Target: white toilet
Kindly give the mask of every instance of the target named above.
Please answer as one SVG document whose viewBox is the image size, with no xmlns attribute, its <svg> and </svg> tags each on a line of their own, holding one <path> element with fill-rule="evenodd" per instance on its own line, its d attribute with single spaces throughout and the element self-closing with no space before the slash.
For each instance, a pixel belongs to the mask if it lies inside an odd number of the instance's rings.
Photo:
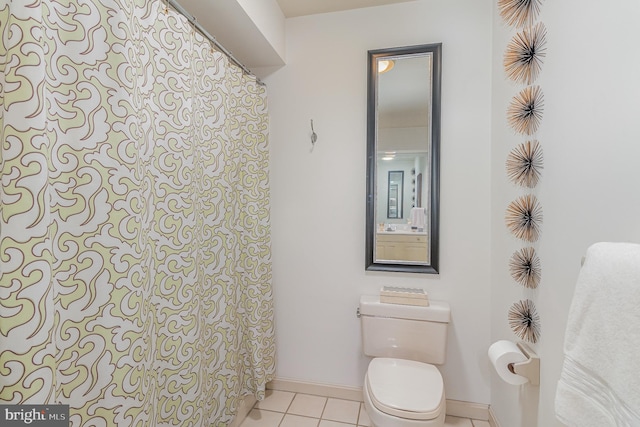
<svg viewBox="0 0 640 427">
<path fill-rule="evenodd" d="M 445 362 L 448 324 L 450 320 L 450 308 L 445 302 L 431 301 L 428 307 L 381 303 L 378 296 L 361 296 L 359 311 L 361 321 L 364 354 L 375 358 L 369 364 L 363 387 L 365 409 L 374 427 L 443 427 L 446 409 L 443 381 L 440 372 L 433 364 L 441 364 Z"/>
</svg>

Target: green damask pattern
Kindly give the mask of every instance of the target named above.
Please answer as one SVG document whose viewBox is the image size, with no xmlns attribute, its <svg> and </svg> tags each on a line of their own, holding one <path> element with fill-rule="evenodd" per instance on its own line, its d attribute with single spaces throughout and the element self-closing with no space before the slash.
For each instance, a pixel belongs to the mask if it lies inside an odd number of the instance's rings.
<svg viewBox="0 0 640 427">
<path fill-rule="evenodd" d="M 0 1 L 0 237 L 0 403 L 65 403 L 71 406 L 72 426 L 220 426 L 229 425 L 244 394 L 261 396 L 276 367 L 271 282 L 268 164 L 268 121 L 265 89 L 240 71 L 189 26 L 188 21 L 156 0 L 33 0 L 13 2 Z"/>
</svg>

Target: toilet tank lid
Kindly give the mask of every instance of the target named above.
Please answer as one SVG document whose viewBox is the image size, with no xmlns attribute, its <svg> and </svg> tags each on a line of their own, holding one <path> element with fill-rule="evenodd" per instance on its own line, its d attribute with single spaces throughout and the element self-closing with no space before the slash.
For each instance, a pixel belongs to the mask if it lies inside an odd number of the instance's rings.
<svg viewBox="0 0 640 427">
<path fill-rule="evenodd" d="M 378 295 L 363 295 L 360 299 L 360 315 L 368 316 L 385 317 L 413 320 L 429 321 L 443 323 L 449 323 L 450 319 L 450 307 L 446 302 L 430 300 L 428 307 L 420 306 L 414 306 L 397 304 L 381 303 Z"/>
</svg>

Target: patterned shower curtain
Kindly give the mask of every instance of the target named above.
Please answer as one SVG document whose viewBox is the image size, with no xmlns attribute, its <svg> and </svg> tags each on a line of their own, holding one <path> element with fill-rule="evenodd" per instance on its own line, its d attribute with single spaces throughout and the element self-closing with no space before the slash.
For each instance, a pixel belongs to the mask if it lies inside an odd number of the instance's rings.
<svg viewBox="0 0 640 427">
<path fill-rule="evenodd" d="M 231 64 L 182 17 L 158 0 L 0 0 L 0 335 L 0 403 L 69 404 L 72 426 L 225 426 L 232 421 L 243 396 L 250 394 L 262 399 L 266 382 L 274 377 L 275 353 L 271 281 L 266 90 Z"/>
</svg>

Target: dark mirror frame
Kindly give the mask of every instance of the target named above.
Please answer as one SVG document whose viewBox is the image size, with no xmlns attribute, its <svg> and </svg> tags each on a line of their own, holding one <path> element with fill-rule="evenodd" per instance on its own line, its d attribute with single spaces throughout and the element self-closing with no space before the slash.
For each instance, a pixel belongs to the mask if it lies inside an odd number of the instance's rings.
<svg viewBox="0 0 640 427">
<path fill-rule="evenodd" d="M 440 160 L 441 106 L 441 61 L 442 43 L 373 50 L 368 51 L 367 124 L 366 226 L 365 255 L 365 270 L 370 271 L 380 271 L 435 274 L 439 274 L 439 244 Z M 431 143 L 429 148 L 431 158 L 429 182 L 430 188 L 430 197 L 428 209 L 430 216 L 430 225 L 429 246 L 430 256 L 428 264 L 421 264 L 376 262 L 375 258 L 376 236 L 375 211 L 376 207 L 376 176 L 377 116 L 376 112 L 378 77 L 377 68 L 377 60 L 382 57 L 413 55 L 422 53 L 432 53 L 432 92 Z"/>
</svg>

